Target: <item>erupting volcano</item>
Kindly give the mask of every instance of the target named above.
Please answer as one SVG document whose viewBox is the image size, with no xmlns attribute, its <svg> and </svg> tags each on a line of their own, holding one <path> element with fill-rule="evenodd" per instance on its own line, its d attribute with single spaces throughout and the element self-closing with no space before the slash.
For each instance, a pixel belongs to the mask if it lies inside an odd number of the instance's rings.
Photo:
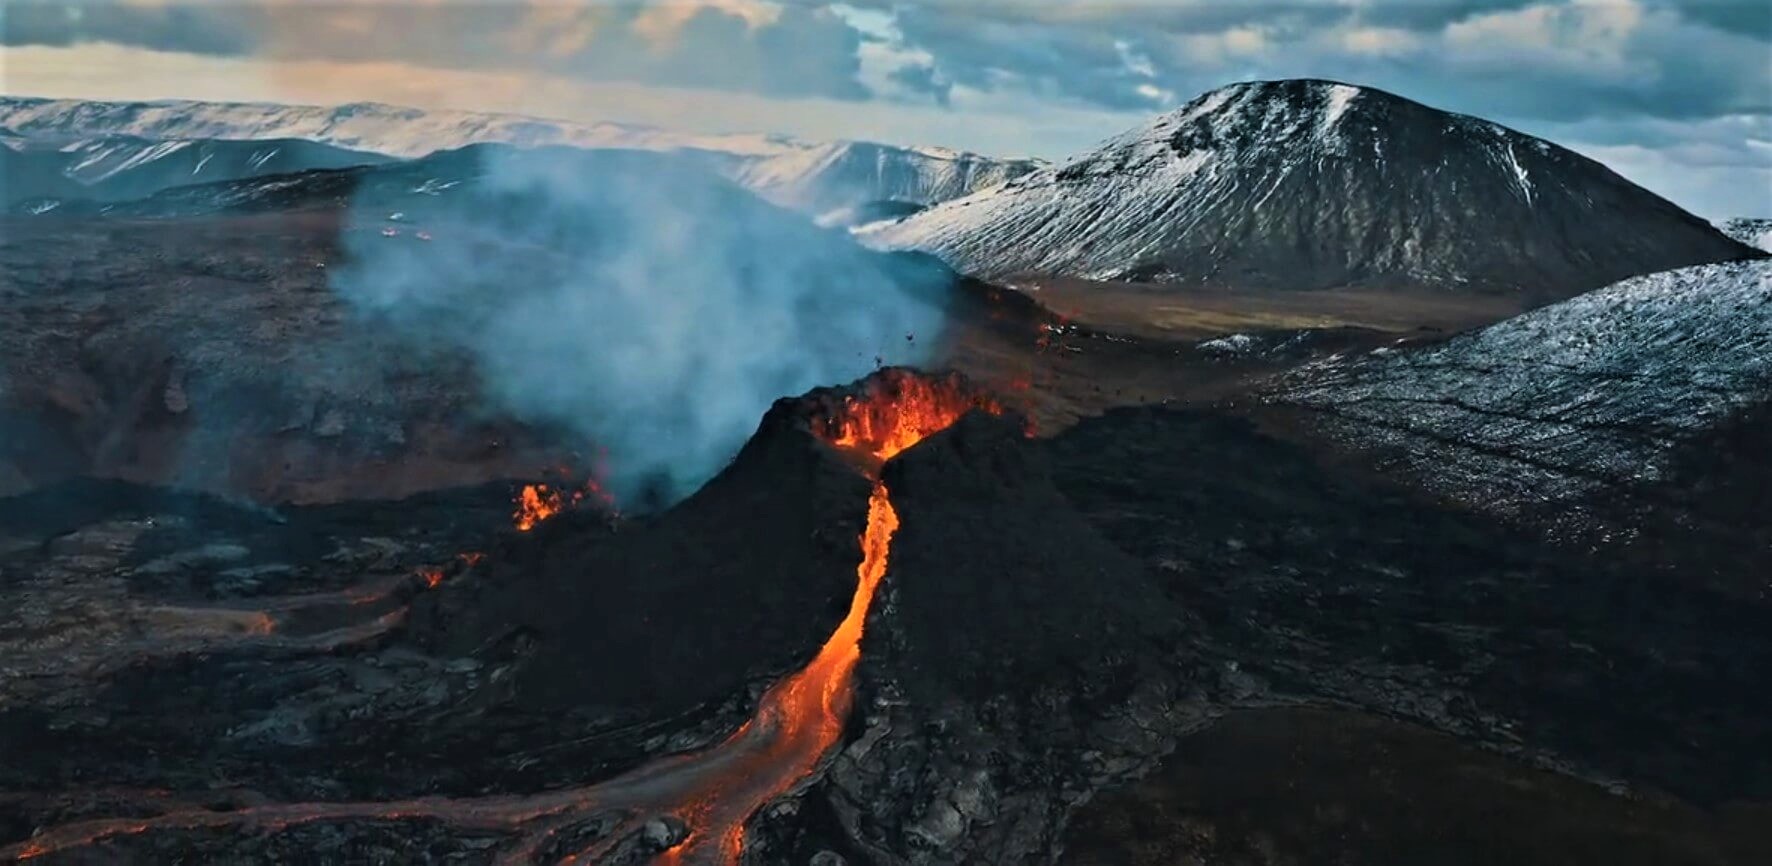
<svg viewBox="0 0 1772 866">
<path fill-rule="evenodd" d="M 674 845 L 657 856 L 668 864 L 736 864 L 745 850 L 746 823 L 766 805 L 805 786 L 840 742 L 854 699 L 854 675 L 861 656 L 860 643 L 872 600 L 888 568 L 890 544 L 900 522 L 879 471 L 887 460 L 974 410 L 1001 412 L 997 402 L 974 391 L 960 376 L 934 376 L 890 368 L 865 380 L 851 397 L 813 397 L 801 404 L 802 418 L 817 439 L 853 458 L 873 480 L 853 595 L 846 615 L 807 665 L 768 688 L 752 717 L 723 742 L 706 750 L 663 758 L 598 784 L 528 795 L 459 799 L 435 797 L 389 802 L 270 804 L 218 811 L 197 807 L 171 809 L 153 817 L 91 820 L 50 828 L 24 843 L 0 850 L 0 856 L 23 860 L 153 831 L 232 827 L 275 833 L 297 825 L 332 821 L 434 819 L 462 827 L 511 832 L 515 840 L 498 862 L 516 864 L 564 854 L 564 863 L 602 863 L 629 844 L 646 822 L 672 817 L 681 822 Z M 526 486 L 518 502 L 538 521 L 576 500 L 541 485 Z M 576 829 L 607 817 L 612 829 L 590 844 L 564 842 Z M 442 570 L 426 569 L 420 575 L 428 586 L 442 583 Z M 480 554 L 463 554 L 463 562 L 477 562 Z"/>
<path fill-rule="evenodd" d="M 857 584 L 848 613 L 809 665 L 773 686 L 763 697 L 756 715 L 720 748 L 740 752 L 745 757 L 729 766 L 686 811 L 690 819 L 689 836 L 665 858 L 668 863 L 736 863 L 741 855 L 746 821 L 768 802 L 790 792 L 812 774 L 840 740 L 854 698 L 853 675 L 860 658 L 860 641 L 871 602 L 887 569 L 892 537 L 900 524 L 885 483 L 877 478 L 877 468 L 895 455 L 951 425 L 972 409 L 1001 412 L 997 402 L 972 390 L 960 376 L 936 377 L 901 369 L 887 369 L 865 381 L 862 394 L 845 397 L 841 404 L 813 421 L 814 432 L 830 445 L 867 461 L 874 477 L 865 530 L 859 540 L 863 557 L 857 568 Z"/>
</svg>

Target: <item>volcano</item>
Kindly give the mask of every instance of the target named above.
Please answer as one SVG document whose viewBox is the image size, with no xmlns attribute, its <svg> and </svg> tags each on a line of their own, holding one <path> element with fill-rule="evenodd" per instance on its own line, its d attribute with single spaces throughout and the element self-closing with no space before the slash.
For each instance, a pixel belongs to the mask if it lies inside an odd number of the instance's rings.
<svg viewBox="0 0 1772 866">
<path fill-rule="evenodd" d="M 1104 142 L 1097 150 L 863 233 L 875 245 L 931 251 L 964 272 L 990 277 L 1025 273 L 1236 288 L 1321 289 L 1359 287 L 1517 293 L 1543 299 L 1559 299 L 1636 274 L 1757 255 L 1703 221 L 1579 154 L 1479 118 L 1447 113 L 1380 90 L 1311 79 L 1240 83 L 1204 94 L 1182 108 Z"/>
</svg>

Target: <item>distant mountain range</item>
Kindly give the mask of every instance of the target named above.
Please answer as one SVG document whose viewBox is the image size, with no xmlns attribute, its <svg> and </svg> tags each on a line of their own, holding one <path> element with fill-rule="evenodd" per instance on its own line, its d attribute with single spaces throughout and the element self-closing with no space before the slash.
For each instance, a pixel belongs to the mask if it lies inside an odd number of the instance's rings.
<svg viewBox="0 0 1772 866">
<path fill-rule="evenodd" d="M 142 198 L 171 187 L 244 179 L 311 170 L 387 163 L 393 158 L 376 153 L 350 150 L 298 139 L 236 140 L 152 140 L 123 135 L 108 135 L 61 142 L 17 136 L 0 138 L 0 205 L 21 206 L 28 211 L 51 210 L 67 200 L 119 202 Z"/>
<path fill-rule="evenodd" d="M 411 158 L 474 144 L 502 143 L 525 147 L 560 145 L 589 149 L 625 149 L 675 152 L 691 156 L 776 203 L 818 213 L 886 201 L 929 204 L 964 195 L 1039 168 L 1038 161 L 999 159 L 940 148 L 895 146 L 863 142 L 811 142 L 778 135 L 746 134 L 700 135 L 615 123 L 577 123 L 500 114 L 416 109 L 369 102 L 330 107 L 172 100 L 124 103 L 0 96 L 0 140 L 16 146 L 29 142 L 33 150 L 70 148 L 97 149 L 115 146 L 118 135 L 154 144 L 216 140 L 259 142 L 299 140 L 329 146 L 340 152 Z M 318 161 L 281 170 L 335 167 Z M 32 196 L 6 193 L 11 202 Z"/>
<path fill-rule="evenodd" d="M 875 245 L 932 252 L 964 271 L 990 277 L 1020 273 L 1246 288 L 1306 289 L 1399 287 L 1519 293 L 1551 301 L 1637 274 L 1755 254 L 1704 221 L 1573 151 L 1477 118 L 1448 113 L 1378 90 L 1313 79 L 1240 83 L 1204 94 L 1183 107 L 1107 141 L 1096 150 L 905 218 L 864 228 L 861 235 Z"/>
</svg>

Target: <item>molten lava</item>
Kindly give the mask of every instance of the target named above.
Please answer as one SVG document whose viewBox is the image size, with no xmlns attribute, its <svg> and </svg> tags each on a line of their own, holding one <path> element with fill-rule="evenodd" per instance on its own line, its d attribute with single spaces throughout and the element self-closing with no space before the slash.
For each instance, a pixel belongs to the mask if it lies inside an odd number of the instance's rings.
<svg viewBox="0 0 1772 866">
<path fill-rule="evenodd" d="M 859 540 L 862 558 L 857 568 L 857 584 L 848 613 L 807 666 L 771 687 L 762 698 L 756 715 L 716 750 L 735 757 L 719 768 L 707 789 L 678 811 L 690 826 L 689 836 L 660 861 L 666 864 L 701 863 L 737 864 L 742 854 L 745 825 L 765 804 L 790 793 L 815 771 L 841 739 L 854 699 L 854 673 L 860 659 L 860 642 L 873 597 L 887 570 L 891 540 L 900 523 L 885 484 L 876 477 L 869 501 L 867 524 Z M 836 411 L 822 420 L 821 436 L 836 448 L 862 452 L 879 465 L 930 435 L 946 428 L 974 408 L 1000 413 L 997 403 L 971 390 L 959 377 L 936 378 L 899 370 L 887 370 L 870 380 L 866 395 L 846 398 Z"/>
<path fill-rule="evenodd" d="M 931 377 L 900 370 L 888 370 L 872 381 L 868 393 L 861 397 L 847 397 L 839 412 L 825 421 L 826 440 L 838 448 L 864 452 L 882 463 L 932 434 L 950 426 L 967 412 L 977 408 L 997 414 L 1003 410 L 996 401 L 967 387 L 959 377 Z"/>
<path fill-rule="evenodd" d="M 613 496 L 601 487 L 600 483 L 593 477 L 585 482 L 582 488 L 565 492 L 547 484 L 532 484 L 524 486 L 515 499 L 514 524 L 519 531 L 528 532 L 540 523 L 556 515 L 567 508 L 575 508 L 588 499 L 593 500 L 607 512 L 615 513 L 615 504 Z M 561 468 L 560 473 L 565 474 L 566 470 Z"/>
<path fill-rule="evenodd" d="M 667 757 L 591 786 L 533 794 L 457 800 L 438 796 L 398 802 L 265 804 L 218 812 L 197 806 L 171 809 L 149 818 L 131 817 L 78 821 L 45 830 L 29 841 L 0 849 L 0 858 L 23 860 L 155 830 L 237 827 L 270 832 L 317 821 L 431 818 L 464 827 L 513 832 L 519 840 L 499 861 L 527 863 L 559 834 L 598 814 L 617 816 L 608 834 L 566 858 L 565 864 L 593 864 L 604 861 L 625 836 L 637 833 L 648 816 L 672 812 L 687 824 L 687 837 L 659 859 L 666 864 L 737 864 L 744 849 L 746 824 L 761 808 L 804 785 L 840 742 L 854 701 L 854 679 L 869 607 L 888 568 L 890 545 L 900 522 L 886 486 L 876 475 L 869 501 L 854 594 L 847 614 L 808 665 L 766 690 L 753 717 L 723 743 L 700 752 Z M 831 445 L 870 457 L 873 468 L 976 408 L 1000 412 L 995 402 L 974 393 L 956 377 L 936 378 L 890 369 L 870 379 L 865 396 L 847 399 L 812 421 L 817 432 Z M 568 500 L 544 485 L 530 485 L 519 499 L 519 529 L 527 529 L 559 510 Z"/>
<path fill-rule="evenodd" d="M 527 532 L 543 521 L 557 514 L 564 506 L 564 500 L 560 493 L 544 484 L 531 484 L 523 487 L 516 500 L 516 510 L 513 515 L 514 526 L 520 531 Z"/>
</svg>

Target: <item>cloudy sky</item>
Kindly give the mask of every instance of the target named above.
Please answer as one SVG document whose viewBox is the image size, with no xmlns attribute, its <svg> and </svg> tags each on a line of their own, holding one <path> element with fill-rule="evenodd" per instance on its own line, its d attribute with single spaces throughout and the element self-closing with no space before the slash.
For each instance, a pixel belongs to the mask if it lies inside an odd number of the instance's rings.
<svg viewBox="0 0 1772 866">
<path fill-rule="evenodd" d="M 1218 85 L 1255 78 L 1320 77 L 1378 86 L 1437 106 L 1487 117 L 1574 147 L 1705 216 L 1772 215 L 1772 4 L 1762 0 L 1135 0 L 1105 3 L 1070 0 L 853 0 L 845 5 L 776 0 L 677 0 L 639 3 L 417 0 L 210 2 L 182 0 L 0 0 L 0 89 L 9 94 L 111 98 L 181 97 L 323 103 L 365 100 L 643 123 L 699 131 L 757 130 L 952 146 L 998 154 L 1062 157 Z"/>
</svg>

